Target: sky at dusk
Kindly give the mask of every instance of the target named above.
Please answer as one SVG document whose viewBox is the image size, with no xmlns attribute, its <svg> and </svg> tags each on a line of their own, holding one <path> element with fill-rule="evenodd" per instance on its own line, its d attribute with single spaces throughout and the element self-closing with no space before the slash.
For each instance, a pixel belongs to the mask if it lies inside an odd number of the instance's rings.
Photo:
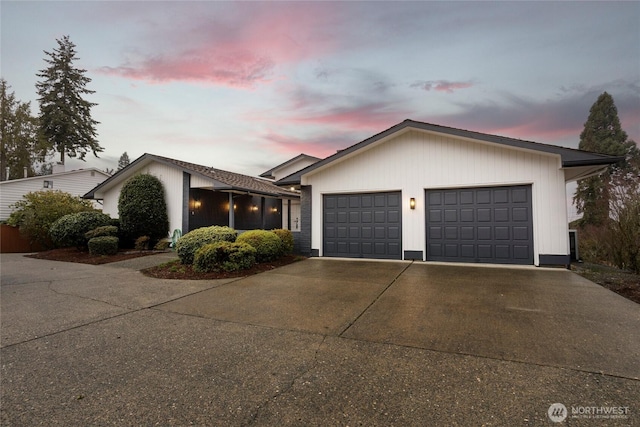
<svg viewBox="0 0 640 427">
<path fill-rule="evenodd" d="M 68 167 L 116 168 L 119 156 L 126 151 L 132 160 L 147 152 L 254 176 L 301 153 L 324 157 L 358 142 L 408 118 L 448 126 L 576 148 L 590 107 L 604 90 L 613 95 L 625 131 L 638 142 L 640 138 L 640 2 L 125 2 L 61 2 L 1 1 L 1 73 L 21 101 L 31 101 L 32 113 L 37 114 L 36 73 L 45 67 L 44 52 L 57 48 L 56 40 L 68 34 L 78 53 L 77 67 L 86 69 L 95 93 L 86 99 L 99 104 L 92 110 L 103 151 L 98 159 L 88 154 L 86 162 L 68 161 Z"/>
</svg>

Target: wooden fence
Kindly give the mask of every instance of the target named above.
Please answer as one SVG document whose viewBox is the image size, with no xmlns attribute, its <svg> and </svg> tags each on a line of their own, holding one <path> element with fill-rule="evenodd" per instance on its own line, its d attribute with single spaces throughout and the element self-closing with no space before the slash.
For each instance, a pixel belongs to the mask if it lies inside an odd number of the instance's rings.
<svg viewBox="0 0 640 427">
<path fill-rule="evenodd" d="M 24 253 L 40 251 L 44 249 L 38 243 L 31 244 L 27 238 L 20 234 L 19 229 L 5 224 L 0 224 L 0 253 Z"/>
</svg>

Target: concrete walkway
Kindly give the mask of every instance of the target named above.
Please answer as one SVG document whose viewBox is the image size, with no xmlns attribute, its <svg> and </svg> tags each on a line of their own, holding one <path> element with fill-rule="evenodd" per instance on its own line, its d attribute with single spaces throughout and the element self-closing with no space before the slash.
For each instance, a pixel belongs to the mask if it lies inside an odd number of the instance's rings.
<svg viewBox="0 0 640 427">
<path fill-rule="evenodd" d="M 311 259 L 255 276 L 219 281 L 173 281 L 147 278 L 135 270 L 167 260 L 165 254 L 101 266 L 92 266 L 31 259 L 16 255 L 1 255 L 1 271 L 1 425 L 300 425 L 554 425 L 546 413 L 552 403 L 562 403 L 569 409 L 566 425 L 640 425 L 640 306 L 564 270 L 467 267 L 398 262 L 372 262 Z M 594 418 L 583 412 L 589 408 L 627 408 L 620 418 Z M 571 415 L 572 408 L 583 414 Z"/>
</svg>

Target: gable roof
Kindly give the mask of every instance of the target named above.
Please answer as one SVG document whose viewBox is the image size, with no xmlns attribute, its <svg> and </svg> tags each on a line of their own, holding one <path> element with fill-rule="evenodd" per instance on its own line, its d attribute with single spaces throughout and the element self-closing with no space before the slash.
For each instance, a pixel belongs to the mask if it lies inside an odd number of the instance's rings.
<svg viewBox="0 0 640 427">
<path fill-rule="evenodd" d="M 93 167 L 91 168 L 86 168 L 54 173 L 46 175 L 37 175 L 32 177 L 13 179 L 2 181 L 0 181 L 0 185 L 8 184 L 12 184 L 34 180 L 38 180 L 49 179 L 64 176 L 81 174 L 87 172 L 96 172 L 102 175 L 106 178 L 110 177 L 111 175 L 103 171 Z"/>
<path fill-rule="evenodd" d="M 278 165 L 262 173 L 260 176 L 261 177 L 274 179 L 274 171 L 281 169 L 297 162 L 301 160 L 308 160 L 314 163 L 322 159 L 318 158 L 303 153 Z"/>
<path fill-rule="evenodd" d="M 482 141 L 512 147 L 560 155 L 563 168 L 604 165 L 614 164 L 624 159 L 623 157 L 617 157 L 558 146 L 511 138 L 460 129 L 411 120 L 408 119 L 386 130 L 338 152 L 316 163 L 277 181 L 276 184 L 284 186 L 300 184 L 303 175 L 340 159 L 394 134 L 414 129 Z"/>
<path fill-rule="evenodd" d="M 154 161 L 174 167 L 184 172 L 191 174 L 197 174 L 204 178 L 212 181 L 216 190 L 227 191 L 231 191 L 278 197 L 282 196 L 299 197 L 299 193 L 286 190 L 273 184 L 267 180 L 196 164 L 161 156 L 146 153 L 83 196 L 85 198 L 94 199 L 96 193 L 124 180 L 135 173 L 136 170 Z"/>
</svg>

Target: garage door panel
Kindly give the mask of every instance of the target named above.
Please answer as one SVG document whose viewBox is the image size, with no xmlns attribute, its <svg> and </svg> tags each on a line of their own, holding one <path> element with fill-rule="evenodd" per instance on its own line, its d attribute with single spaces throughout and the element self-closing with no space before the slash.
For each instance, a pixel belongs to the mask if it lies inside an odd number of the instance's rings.
<svg viewBox="0 0 640 427">
<path fill-rule="evenodd" d="M 518 259 L 522 259 L 525 260 L 530 258 L 534 255 L 530 252 L 530 248 L 527 246 L 520 246 L 516 245 L 515 247 L 514 245 L 514 257 Z"/>
<path fill-rule="evenodd" d="M 400 233 L 400 229 L 401 228 L 392 226 L 387 229 L 387 238 L 390 239 L 399 240 L 401 237 Z"/>
<path fill-rule="evenodd" d="M 461 246 L 460 244 L 461 256 L 464 258 L 475 258 L 475 247 L 474 245 L 466 244 L 462 244 Z"/>
<path fill-rule="evenodd" d="M 387 192 L 383 193 L 370 193 L 339 195 L 323 195 L 323 255 L 328 256 L 382 258 L 401 259 L 402 255 L 401 237 L 402 233 L 401 192 Z"/>
<path fill-rule="evenodd" d="M 432 239 L 442 239 L 443 237 L 443 228 L 439 226 L 431 226 L 433 227 L 429 227 L 429 238 Z"/>
<path fill-rule="evenodd" d="M 429 221 L 432 223 L 437 223 L 442 222 L 442 211 L 440 210 L 429 210 Z"/>
<path fill-rule="evenodd" d="M 496 222 L 508 222 L 509 220 L 509 209 L 507 208 L 498 208 L 494 209 L 494 218 Z"/>
<path fill-rule="evenodd" d="M 533 264 L 533 239 L 531 186 L 513 186 L 511 187 L 496 187 L 432 190 L 426 190 L 425 201 L 426 220 L 427 260 L 469 262 L 479 262 Z"/>
<path fill-rule="evenodd" d="M 523 208 L 519 207 L 517 208 L 513 208 L 513 221 L 518 222 L 528 222 L 530 219 L 529 212 L 527 208 L 521 207 Z"/>
</svg>

